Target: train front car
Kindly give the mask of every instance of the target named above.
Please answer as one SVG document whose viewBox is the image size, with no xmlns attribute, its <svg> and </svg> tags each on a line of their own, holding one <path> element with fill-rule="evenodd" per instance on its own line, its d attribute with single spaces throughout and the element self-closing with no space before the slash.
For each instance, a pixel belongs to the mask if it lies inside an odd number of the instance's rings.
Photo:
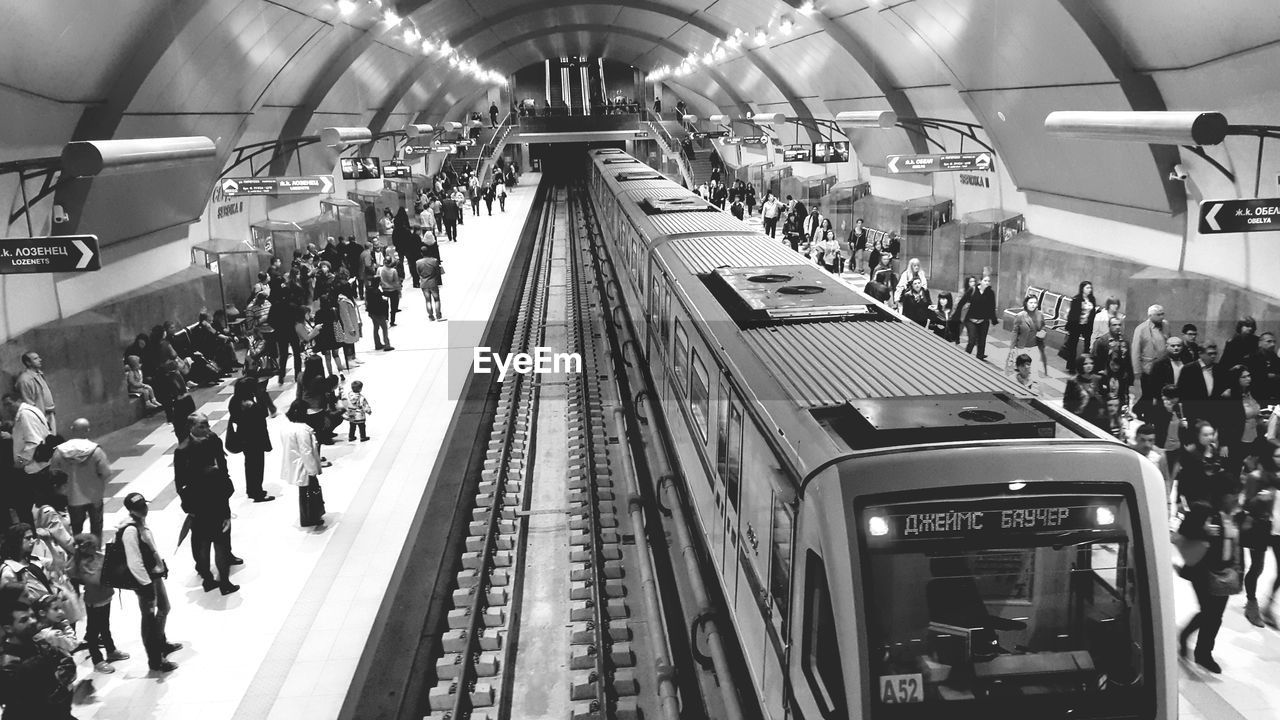
<svg viewBox="0 0 1280 720">
<path fill-rule="evenodd" d="M 1110 441 L 1080 440 L 1000 440 L 867 449 L 816 475 L 804 487 L 796 558 L 796 602 L 805 612 L 792 633 L 790 672 L 793 691 L 804 718 L 858 717 L 882 720 L 949 718 L 1017 719 L 1176 718 L 1176 670 L 1170 647 L 1174 629 L 1164 485 L 1157 471 L 1130 449 Z M 830 417 L 823 421 L 829 432 L 865 442 L 908 411 L 889 403 L 863 403 L 862 412 L 876 417 L 877 431 L 868 431 L 850 418 Z M 916 398 L 902 401 L 945 410 L 957 398 Z M 1011 415 L 1035 405 L 1007 398 Z"/>
</svg>

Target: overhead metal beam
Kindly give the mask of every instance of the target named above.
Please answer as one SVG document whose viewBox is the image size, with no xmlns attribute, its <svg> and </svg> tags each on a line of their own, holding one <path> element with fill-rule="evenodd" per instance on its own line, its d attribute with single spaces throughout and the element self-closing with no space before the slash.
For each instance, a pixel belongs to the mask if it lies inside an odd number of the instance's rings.
<svg viewBox="0 0 1280 720">
<path fill-rule="evenodd" d="M 623 35 L 654 43 L 680 57 L 689 55 L 689 49 L 666 38 L 630 28 L 599 24 L 569 24 L 535 30 L 497 43 L 476 55 L 477 62 L 484 64 L 500 53 L 513 47 L 550 35 L 587 31 Z M 376 133 L 387 121 L 391 114 L 416 81 L 428 70 L 430 64 L 425 59 L 404 74 L 382 102 L 370 125 Z M 750 106 L 737 92 L 735 88 L 717 71 L 711 71 L 710 76 L 735 106 L 744 114 L 750 111 Z M 441 83 L 437 97 L 443 97 L 445 92 L 455 89 L 453 84 Z M 434 102 L 423 109 L 424 113 L 436 106 Z"/>
</svg>

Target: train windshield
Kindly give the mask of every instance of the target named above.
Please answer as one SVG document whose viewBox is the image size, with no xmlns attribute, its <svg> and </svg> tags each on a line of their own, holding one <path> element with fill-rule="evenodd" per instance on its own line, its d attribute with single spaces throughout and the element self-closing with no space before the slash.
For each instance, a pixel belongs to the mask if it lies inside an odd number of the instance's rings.
<svg viewBox="0 0 1280 720">
<path fill-rule="evenodd" d="M 945 706 L 946 712 L 983 710 L 983 716 L 1024 716 L 1032 710 L 1050 717 L 1139 716 L 1153 694 L 1143 681 L 1149 653 L 1146 594 L 1140 569 L 1141 547 L 1135 545 L 1132 503 L 1122 495 L 1009 495 L 984 498 L 871 505 L 861 511 L 867 603 L 873 716 L 884 718 L 934 717 Z"/>
</svg>

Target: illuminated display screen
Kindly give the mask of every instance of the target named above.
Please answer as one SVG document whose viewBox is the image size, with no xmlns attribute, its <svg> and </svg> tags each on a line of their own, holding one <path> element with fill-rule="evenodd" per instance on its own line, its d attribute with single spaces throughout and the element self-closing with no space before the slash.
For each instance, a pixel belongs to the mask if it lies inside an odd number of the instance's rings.
<svg viewBox="0 0 1280 720">
<path fill-rule="evenodd" d="M 866 514 L 871 541 L 892 542 L 922 540 L 994 539 L 1004 535 L 1049 532 L 1090 531 L 1109 528 L 1115 521 L 1115 505 L 1084 497 L 1055 497 L 993 499 L 977 501 L 915 504 L 869 508 Z"/>
<path fill-rule="evenodd" d="M 849 160 L 849 143 L 845 141 L 814 143 L 812 147 L 812 155 L 811 162 L 819 164 L 845 162 Z"/>
<path fill-rule="evenodd" d="M 783 160 L 786 162 L 809 161 L 810 157 L 810 146 L 803 144 L 793 144 L 783 146 Z"/>
<path fill-rule="evenodd" d="M 341 174 L 344 179 L 378 179 L 382 177 L 380 159 L 373 157 L 364 158 L 340 158 L 340 164 Z"/>
</svg>

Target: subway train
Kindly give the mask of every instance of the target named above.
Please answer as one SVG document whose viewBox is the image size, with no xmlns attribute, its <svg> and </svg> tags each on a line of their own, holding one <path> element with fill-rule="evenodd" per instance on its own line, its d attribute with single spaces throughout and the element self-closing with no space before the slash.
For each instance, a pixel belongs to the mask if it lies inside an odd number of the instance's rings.
<svg viewBox="0 0 1280 720">
<path fill-rule="evenodd" d="M 1032 397 L 1004 374 L 842 282 L 618 149 L 588 151 L 588 193 L 621 285 L 627 320 L 643 353 L 689 500 L 736 629 L 754 689 L 769 719 L 908 718 L 1174 718 L 1177 712 L 1172 581 L 1163 482 L 1155 467 L 1081 419 Z"/>
</svg>

